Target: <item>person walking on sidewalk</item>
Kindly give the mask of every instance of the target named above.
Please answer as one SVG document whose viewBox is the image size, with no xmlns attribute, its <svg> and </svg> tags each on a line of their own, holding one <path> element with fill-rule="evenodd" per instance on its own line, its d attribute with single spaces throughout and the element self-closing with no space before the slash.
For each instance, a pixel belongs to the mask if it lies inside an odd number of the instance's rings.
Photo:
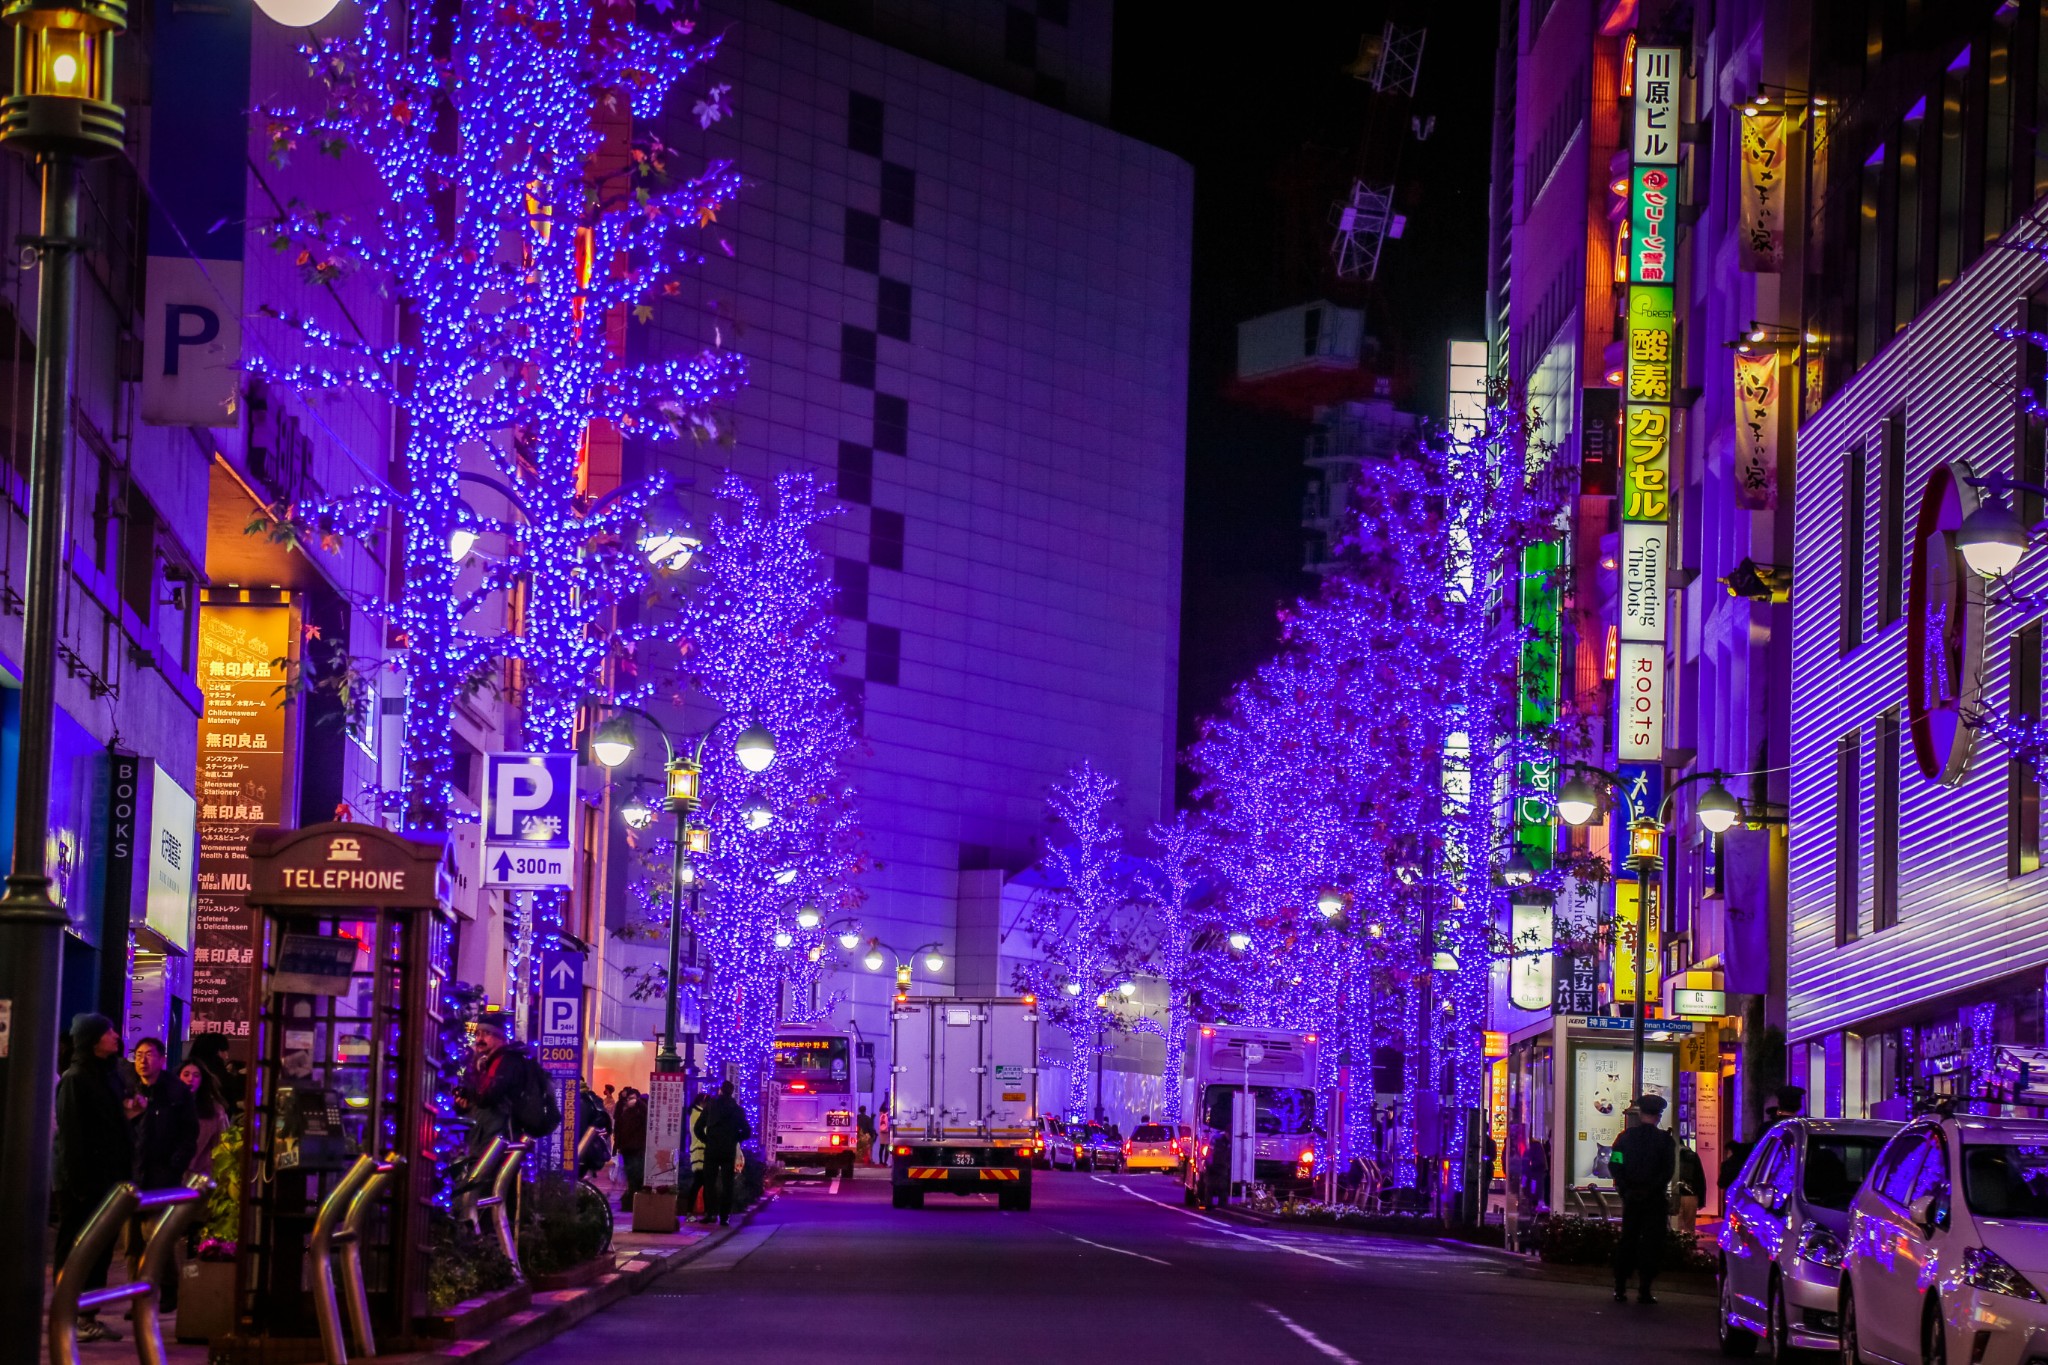
<svg viewBox="0 0 2048 1365">
<path fill-rule="evenodd" d="M 743 1108 L 734 1097 L 734 1084 L 727 1080 L 693 1126 L 693 1134 L 704 1146 L 707 1219 L 715 1213 L 719 1226 L 728 1226 L 734 1194 L 735 1167 L 739 1146 L 753 1134 Z"/>
<path fill-rule="evenodd" d="M 859 1159 L 862 1164 L 872 1164 L 874 1160 L 874 1148 L 877 1135 L 876 1121 L 865 1106 L 860 1106 L 857 1117 L 857 1140 L 859 1152 Z"/>
<path fill-rule="evenodd" d="M 125 1107 L 125 1086 L 119 1075 L 120 1039 L 111 1022 L 98 1014 L 79 1014 L 71 1026 L 72 1059 L 59 1081 L 56 1099 L 55 1187 L 60 1215 L 55 1255 L 60 1269 L 92 1215 L 114 1186 L 132 1178 L 134 1165 L 133 1137 Z M 80 1341 L 119 1340 L 118 1334 L 100 1323 L 95 1313 L 80 1317 L 77 1332 Z M 105 1287 L 113 1250 L 112 1245 L 85 1273 L 82 1290 Z"/>
<path fill-rule="evenodd" d="M 133 1052 L 134 1096 L 142 1105 L 133 1122 L 136 1183 L 144 1192 L 180 1186 L 190 1173 L 200 1138 L 200 1123 L 192 1094 L 183 1081 L 167 1070 L 166 1045 L 157 1038 L 147 1037 L 138 1042 Z M 132 1273 L 139 1274 L 149 1228 L 156 1219 L 137 1216 L 129 1220 L 127 1253 Z M 179 1282 L 175 1263 L 165 1265 L 159 1296 L 161 1311 L 176 1312 Z"/>
<path fill-rule="evenodd" d="M 644 1161 L 647 1139 L 648 1113 L 647 1101 L 636 1088 L 627 1085 L 619 1093 L 613 1117 L 613 1138 L 621 1164 L 624 1186 L 620 1202 L 620 1209 L 630 1211 L 634 1197 L 644 1185 Z"/>
<path fill-rule="evenodd" d="M 696 1124 L 702 1120 L 711 1100 L 710 1092 L 699 1092 L 693 1099 L 685 1119 L 688 1155 L 689 1182 L 681 1207 L 685 1221 L 695 1221 L 698 1197 L 706 1194 L 705 1142 L 696 1135 Z M 707 1221 L 709 1216 L 708 1195 L 705 1210 Z"/>
<path fill-rule="evenodd" d="M 1676 1145 L 1672 1136 L 1657 1127 L 1667 1104 L 1661 1096 L 1651 1094 L 1640 1097 L 1632 1108 L 1638 1112 L 1638 1122 L 1617 1138 L 1608 1162 L 1623 1206 L 1622 1224 L 1614 1255 L 1615 1301 L 1627 1302 L 1627 1283 L 1633 1271 L 1638 1283 L 1638 1303 L 1656 1304 L 1652 1289 L 1667 1232 L 1669 1190 L 1676 1171 Z"/>
</svg>

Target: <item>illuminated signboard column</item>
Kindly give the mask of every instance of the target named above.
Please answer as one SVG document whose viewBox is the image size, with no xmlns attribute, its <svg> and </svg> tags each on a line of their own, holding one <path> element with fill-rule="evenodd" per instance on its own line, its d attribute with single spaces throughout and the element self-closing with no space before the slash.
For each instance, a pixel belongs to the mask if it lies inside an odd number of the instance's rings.
<svg viewBox="0 0 2048 1365">
<path fill-rule="evenodd" d="M 293 653 L 293 610 L 287 605 L 207 604 L 201 606 L 198 673 L 206 704 L 199 731 L 197 841 L 197 898 L 192 949 L 191 1032 L 224 1034 L 234 1054 L 247 1062 L 255 1007 L 256 915 L 249 902 L 249 838 L 258 828 L 285 824 L 294 816 L 288 790 L 286 676 L 283 662 Z"/>
</svg>

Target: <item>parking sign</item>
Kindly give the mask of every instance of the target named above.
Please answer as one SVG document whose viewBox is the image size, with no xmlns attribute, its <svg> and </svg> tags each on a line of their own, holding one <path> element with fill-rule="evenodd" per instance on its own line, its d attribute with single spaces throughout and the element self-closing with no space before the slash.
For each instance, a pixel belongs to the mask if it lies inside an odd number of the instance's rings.
<svg viewBox="0 0 2048 1365">
<path fill-rule="evenodd" d="M 567 887 L 573 886 L 577 807 L 574 753 L 487 753 L 486 759 L 481 883 L 488 886 Z"/>
</svg>

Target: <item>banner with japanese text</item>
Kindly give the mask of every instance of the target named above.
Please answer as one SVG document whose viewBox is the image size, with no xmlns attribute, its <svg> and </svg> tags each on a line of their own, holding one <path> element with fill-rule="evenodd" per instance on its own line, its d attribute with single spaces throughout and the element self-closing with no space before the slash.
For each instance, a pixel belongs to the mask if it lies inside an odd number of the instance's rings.
<svg viewBox="0 0 2048 1365">
<path fill-rule="evenodd" d="M 1758 354 L 1737 354 L 1733 360 L 1736 404 L 1735 453 L 1737 476 L 1737 506 L 1750 510 L 1770 510 L 1776 508 L 1778 493 L 1779 403 L 1781 366 L 1776 350 Z"/>
<path fill-rule="evenodd" d="M 1647 920 L 1643 940 L 1644 998 L 1654 1002 L 1661 998 L 1661 926 L 1657 903 L 1658 884 L 1653 877 L 1648 886 L 1650 912 L 1646 918 L 1641 913 L 1641 891 L 1634 876 L 1624 876 L 1615 882 L 1615 915 L 1612 962 L 1613 970 L 1613 999 L 1618 1002 L 1636 1001 L 1638 929 Z"/>
<path fill-rule="evenodd" d="M 1754 273 L 1779 273 L 1784 265 L 1784 220 L 1786 165 L 1784 116 L 1774 113 L 1758 113 L 1736 120 L 1741 130 L 1741 270 Z"/>
</svg>

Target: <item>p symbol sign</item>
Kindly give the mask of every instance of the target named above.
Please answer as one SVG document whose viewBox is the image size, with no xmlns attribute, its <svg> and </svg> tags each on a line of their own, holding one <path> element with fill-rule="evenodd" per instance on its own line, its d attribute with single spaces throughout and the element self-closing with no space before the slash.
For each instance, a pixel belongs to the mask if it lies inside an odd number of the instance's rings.
<svg viewBox="0 0 2048 1365">
<path fill-rule="evenodd" d="M 573 997 L 542 997 L 543 1016 L 541 1032 L 545 1036 L 559 1035 L 580 1036 L 580 1001 Z"/>
<path fill-rule="evenodd" d="M 491 834 L 493 838 L 518 838 L 521 832 L 521 816 L 547 809 L 554 795 L 553 778 L 545 765 L 538 763 L 527 765 L 506 763 L 496 766 L 493 776 Z"/>
</svg>

